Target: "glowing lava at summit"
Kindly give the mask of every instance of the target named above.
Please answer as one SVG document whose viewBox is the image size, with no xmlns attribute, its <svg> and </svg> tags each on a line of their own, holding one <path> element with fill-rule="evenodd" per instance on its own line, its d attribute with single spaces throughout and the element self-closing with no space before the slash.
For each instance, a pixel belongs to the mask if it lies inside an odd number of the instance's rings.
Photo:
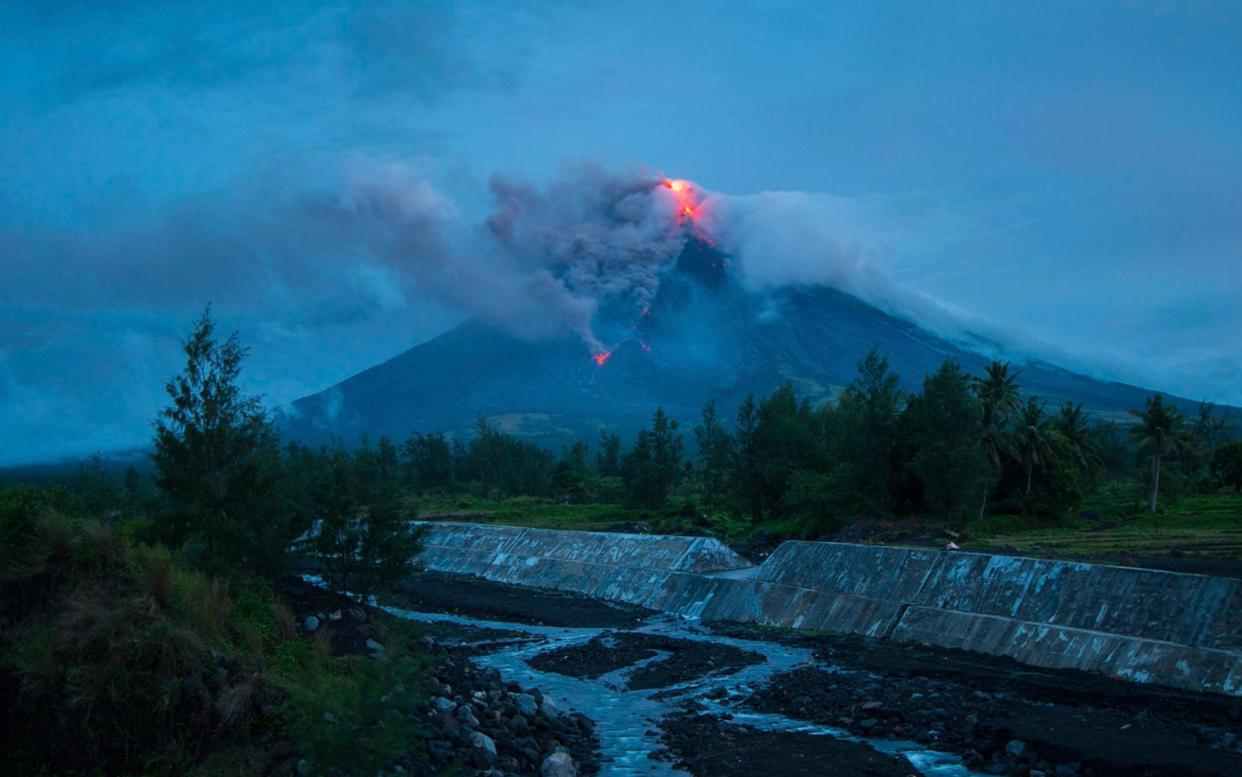
<svg viewBox="0 0 1242 777">
<path fill-rule="evenodd" d="M 602 351 L 592 355 L 592 359 L 598 366 L 603 367 L 611 355 L 611 351 Z"/>
<path fill-rule="evenodd" d="M 703 213 L 703 202 L 700 193 L 692 183 L 683 179 L 673 179 L 669 178 L 662 181 L 662 186 L 672 193 L 677 225 L 689 225 L 697 237 L 710 244 L 714 243 L 704 232 L 699 221 Z"/>
</svg>

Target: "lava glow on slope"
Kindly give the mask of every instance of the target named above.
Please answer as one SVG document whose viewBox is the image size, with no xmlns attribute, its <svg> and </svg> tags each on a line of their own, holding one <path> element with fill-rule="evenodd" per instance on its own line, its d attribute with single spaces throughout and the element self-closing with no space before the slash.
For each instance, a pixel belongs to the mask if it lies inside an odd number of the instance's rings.
<svg viewBox="0 0 1242 777">
<path fill-rule="evenodd" d="M 679 179 L 665 179 L 662 185 L 673 193 L 675 202 L 678 223 L 684 223 L 688 219 L 695 219 L 698 214 L 699 204 L 694 188 L 689 181 Z"/>
<path fill-rule="evenodd" d="M 676 223 L 680 226 L 687 226 L 695 235 L 699 239 L 710 245 L 714 245 L 712 238 L 706 234 L 701 225 L 700 221 L 704 211 L 704 202 L 698 189 L 689 180 L 665 178 L 661 185 L 673 195 Z"/>
<path fill-rule="evenodd" d="M 660 180 L 658 186 L 667 190 L 671 195 L 670 201 L 673 208 L 675 221 L 678 226 L 686 228 L 698 239 L 710 245 L 714 245 L 714 240 L 706 234 L 699 222 L 704 213 L 704 205 L 701 193 L 692 182 L 682 179 L 665 178 Z M 599 367 L 603 367 L 608 361 L 613 352 L 600 350 L 591 354 L 591 360 Z M 644 317 L 651 315 L 649 306 L 643 305 L 639 314 Z M 650 352 L 652 347 L 644 341 L 639 344 L 644 352 Z M 630 327 L 637 332 L 637 325 Z"/>
</svg>

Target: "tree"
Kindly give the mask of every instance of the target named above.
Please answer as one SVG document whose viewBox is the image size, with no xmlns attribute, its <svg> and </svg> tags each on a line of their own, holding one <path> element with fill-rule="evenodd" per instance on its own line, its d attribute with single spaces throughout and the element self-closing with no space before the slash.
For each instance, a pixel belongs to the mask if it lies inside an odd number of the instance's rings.
<svg viewBox="0 0 1242 777">
<path fill-rule="evenodd" d="M 290 527 L 272 507 L 278 457 L 274 430 L 258 396 L 245 396 L 238 383 L 245 352 L 235 332 L 222 342 L 215 337 L 215 325 L 207 307 L 183 345 L 186 361 L 183 371 L 165 385 L 171 402 L 155 422 L 155 450 L 156 482 L 172 507 L 164 527 L 166 538 L 179 543 L 196 536 L 204 539 L 209 559 L 251 567 L 276 565 L 290 540 Z"/>
<path fill-rule="evenodd" d="M 996 478 L 1002 467 L 1005 457 L 1014 455 L 1013 437 L 1004 417 L 994 408 L 984 405 L 981 412 L 980 435 L 979 444 L 988 465 L 988 477 L 984 479 L 983 494 L 978 517 L 982 518 L 986 513 L 989 497 L 994 489 Z"/>
<path fill-rule="evenodd" d="M 1230 487 L 1237 491 L 1242 491 L 1242 443 L 1235 442 L 1224 444 L 1218 447 L 1213 454 L 1211 467 L 1214 478 L 1223 487 Z"/>
<path fill-rule="evenodd" d="M 408 572 L 410 564 L 421 548 L 422 531 L 413 529 L 401 513 L 399 493 L 395 485 L 381 486 L 378 492 L 364 503 L 364 474 L 359 471 L 359 458 L 337 448 L 331 455 L 331 463 L 319 497 L 320 521 L 314 540 L 315 548 L 327 562 L 326 576 L 335 589 L 355 595 L 360 602 L 366 602 L 382 584 L 397 579 Z"/>
<path fill-rule="evenodd" d="M 981 428 L 981 413 L 979 405 L 972 393 L 969 378 L 956 363 L 947 360 L 937 371 L 925 378 L 921 393 L 911 398 L 904 415 L 904 421 L 914 447 L 911 468 L 922 485 L 922 500 L 925 508 L 944 517 L 952 525 L 963 525 L 980 486 L 988 476 L 988 465 L 979 444 Z"/>
<path fill-rule="evenodd" d="M 753 395 L 748 395 L 738 410 L 736 428 L 735 485 L 740 501 L 748 507 L 752 523 L 758 523 L 762 518 L 762 485 L 760 481 L 760 466 L 757 433 L 757 410 Z"/>
<path fill-rule="evenodd" d="M 596 455 L 596 470 L 600 477 L 614 477 L 620 474 L 621 464 L 621 439 L 619 435 L 601 429 L 600 436 L 600 448 Z"/>
<path fill-rule="evenodd" d="M 832 458 L 837 505 L 851 511 L 869 514 L 890 515 L 895 508 L 895 480 L 894 455 L 898 434 L 898 415 L 903 398 L 897 374 L 891 370 L 888 360 L 873 349 L 858 365 L 858 375 L 843 392 L 832 415 Z"/>
<path fill-rule="evenodd" d="M 1016 450 L 1022 465 L 1025 479 L 1025 490 L 1024 514 L 1028 509 L 1033 483 L 1033 474 L 1035 469 L 1045 467 L 1052 456 L 1053 432 L 1044 405 L 1034 397 L 1028 397 L 1015 423 L 1014 440 Z"/>
<path fill-rule="evenodd" d="M 1137 424 L 1130 431 L 1131 438 L 1141 449 L 1149 454 L 1152 462 L 1152 488 L 1149 504 L 1149 511 L 1157 512 L 1162 462 L 1170 455 L 1184 450 L 1187 444 L 1188 435 L 1183 414 L 1174 407 L 1165 402 L 1163 395 L 1155 394 L 1147 399 L 1144 411 L 1131 410 L 1130 414 L 1137 419 Z"/>
<path fill-rule="evenodd" d="M 1059 408 L 1052 425 L 1068 442 L 1074 464 L 1083 475 L 1092 476 L 1102 467 L 1102 461 L 1097 440 L 1092 434 L 1082 404 L 1067 401 Z"/>
<path fill-rule="evenodd" d="M 972 387 L 983 405 L 984 414 L 993 414 L 1003 422 L 1009 414 L 1017 411 L 1021 406 L 1020 386 L 1017 382 L 1020 372 L 1010 372 L 1011 363 L 994 360 L 987 365 L 983 376 L 971 379 Z"/>
<path fill-rule="evenodd" d="M 651 429 L 644 429 L 639 432 L 634 447 L 627 455 L 622 467 L 626 493 L 626 501 L 633 505 L 654 508 L 662 507 L 681 474 L 682 438 L 677 431 L 678 423 L 668 417 L 663 408 L 659 406 L 653 415 Z"/>
<path fill-rule="evenodd" d="M 989 477 L 985 479 L 979 514 L 981 518 L 986 514 L 988 499 L 994 488 L 996 478 L 1001 469 L 1005 457 L 1013 454 L 1014 442 L 1008 425 L 1009 415 L 1020 407 L 1020 386 L 1017 382 L 1018 373 L 1010 371 L 1010 363 L 994 360 L 987 365 L 983 376 L 971 378 L 971 385 L 981 404 L 981 423 L 980 444 L 989 467 Z"/>
<path fill-rule="evenodd" d="M 794 474 L 800 470 L 817 471 L 822 469 L 824 449 L 816 432 L 814 412 L 808 400 L 799 401 L 791 383 L 786 382 L 760 403 L 757 409 L 753 436 L 754 454 L 758 464 L 758 495 L 761 505 L 778 512 L 789 489 Z"/>
<path fill-rule="evenodd" d="M 698 446 L 704 493 L 709 503 L 718 504 L 724 497 L 728 489 L 734 464 L 735 445 L 733 438 L 721 423 L 717 414 L 715 400 L 711 400 L 703 407 L 700 424 L 693 429 L 696 442 Z"/>
</svg>

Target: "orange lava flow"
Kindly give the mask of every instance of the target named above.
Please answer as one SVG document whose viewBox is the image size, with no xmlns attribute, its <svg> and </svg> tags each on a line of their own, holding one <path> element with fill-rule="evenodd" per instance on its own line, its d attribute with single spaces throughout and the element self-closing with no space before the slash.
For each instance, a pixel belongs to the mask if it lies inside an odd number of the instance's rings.
<svg viewBox="0 0 1242 777">
<path fill-rule="evenodd" d="M 611 356 L 611 352 L 600 352 L 592 355 L 592 360 L 599 366 L 603 366 Z"/>
<path fill-rule="evenodd" d="M 715 244 L 705 233 L 698 221 L 702 215 L 702 204 L 698 190 L 691 182 L 681 179 L 670 179 L 662 180 L 662 185 L 674 195 L 674 206 L 678 225 L 688 225 L 699 238 L 710 244 Z"/>
</svg>

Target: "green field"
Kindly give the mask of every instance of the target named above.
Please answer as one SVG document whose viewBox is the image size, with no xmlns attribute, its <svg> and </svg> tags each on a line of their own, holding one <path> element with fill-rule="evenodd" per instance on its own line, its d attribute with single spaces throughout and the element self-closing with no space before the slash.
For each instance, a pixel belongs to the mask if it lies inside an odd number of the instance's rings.
<svg viewBox="0 0 1242 777">
<path fill-rule="evenodd" d="M 958 543 L 967 549 L 994 550 L 1060 558 L 1105 559 L 1180 557 L 1242 560 L 1242 494 L 1191 495 L 1169 500 L 1156 515 L 1145 512 L 1133 493 L 1105 490 L 1087 500 L 1077 515 L 1055 520 L 1010 516 L 992 516 L 971 522 L 964 541 Z M 421 497 L 410 503 L 422 520 L 454 520 L 556 529 L 666 533 L 707 533 L 732 543 L 743 542 L 757 529 L 744 520 L 722 514 L 698 517 L 689 512 L 672 510 L 656 513 L 609 504 L 565 504 L 554 500 L 534 498 L 486 499 L 466 497 Z M 785 536 L 799 536 L 794 527 L 773 521 L 758 528 Z M 926 536 L 936 536 L 940 527 L 933 521 L 923 521 Z"/>
<path fill-rule="evenodd" d="M 1036 555 L 1077 558 L 1173 557 L 1180 556 L 1223 559 L 1242 559 L 1242 494 L 1224 494 L 1186 496 L 1174 501 L 1155 514 L 1113 509 L 1107 494 L 1085 503 L 1079 515 L 1097 515 L 1098 520 L 1080 517 L 1064 520 L 1059 525 L 1048 526 L 1017 517 L 990 517 L 975 527 L 967 546 L 980 549 L 1004 549 Z"/>
</svg>

